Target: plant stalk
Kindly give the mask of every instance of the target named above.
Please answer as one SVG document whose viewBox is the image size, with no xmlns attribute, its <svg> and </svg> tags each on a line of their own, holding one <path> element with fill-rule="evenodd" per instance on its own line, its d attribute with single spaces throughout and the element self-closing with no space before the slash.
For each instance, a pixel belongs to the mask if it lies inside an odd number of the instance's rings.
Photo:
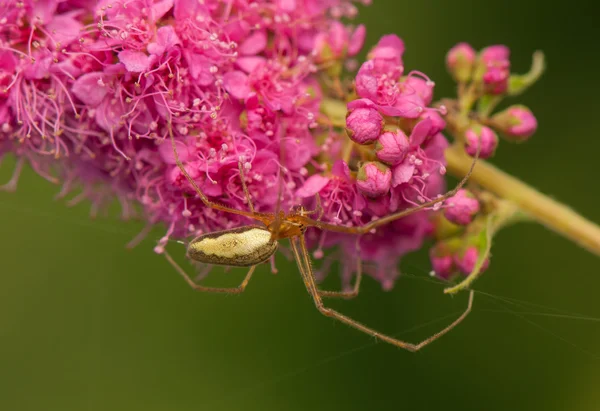
<svg viewBox="0 0 600 411">
<path fill-rule="evenodd" d="M 489 163 L 479 160 L 472 173 L 470 180 L 500 197 L 513 202 L 525 213 L 534 220 L 600 257 L 600 226 L 580 215 L 567 206 L 543 194 L 514 177 L 497 168 Z M 460 146 L 454 145 L 446 149 L 447 168 L 449 172 L 459 178 L 465 175 L 468 171 L 472 162 L 472 158 L 468 156 Z"/>
</svg>

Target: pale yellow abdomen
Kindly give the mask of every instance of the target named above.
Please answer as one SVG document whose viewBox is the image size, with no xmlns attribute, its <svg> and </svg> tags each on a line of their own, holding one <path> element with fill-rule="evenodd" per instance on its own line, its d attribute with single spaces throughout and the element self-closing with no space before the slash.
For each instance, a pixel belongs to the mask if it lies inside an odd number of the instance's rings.
<svg viewBox="0 0 600 411">
<path fill-rule="evenodd" d="M 259 264 L 266 261 L 276 250 L 278 246 L 278 241 L 271 239 L 271 233 L 265 227 L 253 226 L 246 226 L 233 229 L 220 231 L 206 234 L 196 238 L 188 245 L 188 253 L 189 257 L 196 261 L 211 264 L 234 266 L 251 266 Z"/>
</svg>

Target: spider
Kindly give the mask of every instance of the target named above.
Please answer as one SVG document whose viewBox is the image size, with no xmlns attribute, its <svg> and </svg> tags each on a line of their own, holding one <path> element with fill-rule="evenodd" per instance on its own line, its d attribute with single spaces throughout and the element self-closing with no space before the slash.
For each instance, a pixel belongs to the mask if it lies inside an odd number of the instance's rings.
<svg viewBox="0 0 600 411">
<path fill-rule="evenodd" d="M 323 301 L 324 297 L 351 298 L 358 295 L 362 276 L 362 262 L 357 257 L 357 275 L 352 289 L 348 291 L 329 291 L 318 289 L 305 239 L 305 232 L 310 227 L 340 233 L 360 235 L 382 226 L 390 222 L 426 208 L 441 204 L 445 200 L 455 194 L 467 181 L 479 156 L 477 152 L 469 171 L 454 189 L 435 199 L 370 222 L 362 226 L 349 227 L 319 221 L 323 212 L 318 195 L 315 210 L 307 210 L 302 206 L 295 207 L 287 214 L 277 208 L 274 213 L 256 212 L 245 181 L 242 163 L 238 164 L 242 187 L 249 207 L 249 211 L 235 209 L 210 201 L 186 171 L 178 155 L 174 136 L 171 127 L 169 127 L 170 138 L 176 164 L 206 207 L 223 212 L 243 216 L 261 223 L 257 224 L 203 234 L 193 239 L 187 246 L 186 256 L 196 262 L 225 266 L 250 267 L 239 287 L 229 288 L 208 287 L 197 284 L 171 256 L 165 249 L 163 253 L 166 259 L 194 290 L 198 291 L 222 293 L 242 293 L 245 289 L 258 265 L 267 261 L 277 251 L 279 240 L 289 239 L 293 255 L 306 288 L 318 310 L 324 315 L 340 321 L 360 331 L 398 347 L 413 352 L 417 351 L 446 334 L 461 322 L 471 311 L 473 301 L 474 291 L 470 290 L 467 306 L 463 313 L 448 326 L 418 343 L 410 343 L 379 332 L 325 305 Z M 310 217 L 316 214 L 317 219 Z"/>
</svg>

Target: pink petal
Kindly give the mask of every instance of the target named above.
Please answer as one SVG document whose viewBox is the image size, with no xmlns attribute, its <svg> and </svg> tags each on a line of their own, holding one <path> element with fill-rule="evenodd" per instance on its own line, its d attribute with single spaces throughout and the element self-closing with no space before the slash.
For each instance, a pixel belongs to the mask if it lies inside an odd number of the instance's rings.
<svg viewBox="0 0 600 411">
<path fill-rule="evenodd" d="M 202 5 L 198 0 L 174 0 L 174 5 L 173 14 L 176 22 L 182 22 L 188 19 L 192 21 L 198 21 L 203 18 L 211 18 L 210 13 L 206 6 Z"/>
<path fill-rule="evenodd" d="M 430 118 L 426 118 L 421 121 L 414 127 L 412 132 L 410 136 L 410 142 L 411 148 L 415 148 L 421 145 L 425 140 L 429 136 L 432 129 L 432 122 Z"/>
<path fill-rule="evenodd" d="M 265 31 L 261 30 L 255 32 L 249 36 L 244 41 L 238 48 L 238 52 L 243 55 L 254 55 L 259 53 L 263 51 L 267 44 L 267 36 Z"/>
<path fill-rule="evenodd" d="M 126 68 L 129 72 L 137 73 L 146 71 L 150 68 L 151 61 L 149 56 L 142 52 L 133 51 L 129 50 L 125 50 L 118 53 L 118 57 L 120 62 L 124 64 Z"/>
<path fill-rule="evenodd" d="M 168 49 L 172 47 L 177 44 L 180 44 L 180 40 L 174 30 L 172 26 L 164 26 L 158 29 L 156 37 L 157 41 L 153 43 L 148 44 L 147 49 L 149 53 L 156 55 L 161 55 Z"/>
<path fill-rule="evenodd" d="M 53 62 L 52 55 L 47 52 L 43 54 L 40 52 L 38 53 L 34 53 L 35 61 L 33 64 L 27 64 L 23 72 L 24 76 L 28 79 L 32 79 L 39 80 L 45 78 L 50 72 L 50 68 Z"/>
<path fill-rule="evenodd" d="M 259 65 L 263 64 L 267 60 L 263 57 L 253 56 L 251 57 L 241 57 L 236 60 L 236 65 L 242 70 L 247 73 L 254 71 Z"/>
<path fill-rule="evenodd" d="M 415 165 L 410 163 L 406 160 L 392 169 L 392 186 L 395 187 L 401 184 L 408 182 L 412 177 L 415 169 Z"/>
<path fill-rule="evenodd" d="M 60 47 L 63 47 L 78 39 L 80 35 L 80 31 L 83 25 L 72 16 L 74 15 L 62 14 L 60 15 L 56 15 L 46 27 L 46 28 L 52 35 L 52 40 L 54 40 L 54 44 L 60 43 Z"/>
<path fill-rule="evenodd" d="M 55 15 L 58 4 L 58 0 L 40 0 L 32 2 L 32 9 L 31 16 L 36 19 L 35 23 L 41 22 L 42 24 L 46 24 L 50 22 Z"/>
<path fill-rule="evenodd" d="M 83 75 L 76 80 L 72 87 L 73 94 L 81 101 L 87 105 L 94 107 L 99 105 L 103 100 L 108 92 L 108 87 L 102 84 L 103 74 L 98 72 L 91 72 Z"/>
<path fill-rule="evenodd" d="M 282 11 L 287 12 L 292 12 L 296 9 L 297 5 L 296 4 L 296 0 L 278 0 L 277 3 L 278 8 Z"/>
<path fill-rule="evenodd" d="M 233 97 L 237 99 L 244 99 L 250 94 L 251 90 L 248 83 L 248 79 L 247 75 L 240 71 L 232 71 L 227 73 L 223 77 L 223 84 L 226 91 Z"/>
<path fill-rule="evenodd" d="M 205 56 L 193 53 L 186 53 L 186 58 L 191 75 L 193 79 L 197 81 L 199 85 L 203 86 L 207 86 L 211 84 L 215 81 L 213 74 L 209 71 L 213 63 Z"/>
<path fill-rule="evenodd" d="M 161 157 L 166 164 L 176 164 L 175 160 L 175 156 L 173 150 L 171 141 L 168 139 L 157 148 Z M 190 155 L 189 151 L 186 145 L 181 141 L 176 141 L 176 148 L 178 156 L 181 162 L 185 162 L 189 159 Z"/>
<path fill-rule="evenodd" d="M 95 112 L 95 119 L 97 124 L 106 131 L 109 132 L 114 129 L 118 129 L 120 127 L 121 117 L 124 113 L 124 109 L 118 101 L 116 102 L 110 100 L 112 99 L 104 99 L 97 108 Z"/>
<path fill-rule="evenodd" d="M 373 102 L 369 99 L 363 98 L 361 99 L 353 100 L 348 103 L 347 105 L 347 109 L 349 110 L 353 110 L 359 108 L 377 108 L 378 106 Z"/>
<path fill-rule="evenodd" d="M 306 198 L 315 196 L 319 192 L 329 183 L 330 179 L 319 174 L 315 174 L 308 178 L 300 189 L 297 190 L 296 195 L 302 198 Z"/>
<path fill-rule="evenodd" d="M 366 27 L 361 24 L 355 29 L 350 38 L 347 52 L 349 57 L 351 57 L 359 53 L 363 46 L 365 41 L 366 33 Z"/>
<path fill-rule="evenodd" d="M 162 0 L 157 2 L 151 6 L 152 16 L 152 20 L 156 21 L 163 17 L 173 6 L 173 0 Z"/>
<path fill-rule="evenodd" d="M 341 160 L 337 160 L 333 165 L 331 170 L 332 174 L 333 175 L 347 182 L 351 182 L 351 176 L 349 167 L 345 161 Z"/>
</svg>

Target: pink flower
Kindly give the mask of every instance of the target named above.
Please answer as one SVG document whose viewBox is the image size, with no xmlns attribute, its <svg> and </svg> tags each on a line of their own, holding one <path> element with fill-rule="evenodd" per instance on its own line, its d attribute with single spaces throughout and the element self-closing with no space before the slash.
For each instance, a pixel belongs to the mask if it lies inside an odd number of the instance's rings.
<svg viewBox="0 0 600 411">
<path fill-rule="evenodd" d="M 492 117 L 492 122 L 493 126 L 503 133 L 508 141 L 521 142 L 525 141 L 534 134 L 537 129 L 537 121 L 530 109 L 522 105 L 514 105 L 499 113 L 498 113 Z"/>
<path fill-rule="evenodd" d="M 440 242 L 430 249 L 429 254 L 431 265 L 433 270 L 433 274 L 442 279 L 447 280 L 453 275 L 456 269 L 455 267 L 453 255 L 444 242 Z"/>
<path fill-rule="evenodd" d="M 326 176 L 318 174 L 313 175 L 306 180 L 296 193 L 297 197 L 308 199 L 313 199 L 318 192 L 324 209 L 324 219 L 337 223 L 357 225 L 362 223 L 361 217 L 363 214 L 366 204 L 365 199 L 358 192 L 355 182 L 351 177 L 348 165 L 339 159 L 333 166 L 330 174 Z"/>
<path fill-rule="evenodd" d="M 340 22 L 335 21 L 330 27 L 328 31 L 318 35 L 315 40 L 315 50 L 320 60 L 325 61 L 333 59 L 338 59 L 355 56 L 362 48 L 366 34 L 366 29 L 364 25 L 358 26 L 353 32 L 346 26 Z"/>
<path fill-rule="evenodd" d="M 405 157 L 409 149 L 409 142 L 407 137 L 402 130 L 397 130 L 393 132 L 385 132 L 379 136 L 376 147 L 377 158 L 381 161 L 392 166 L 398 165 Z"/>
<path fill-rule="evenodd" d="M 349 137 L 358 144 L 369 144 L 374 142 L 378 139 L 384 124 L 384 120 L 370 100 L 364 99 L 359 99 L 351 102 L 348 106 L 349 110 L 346 119 L 346 129 Z"/>
<path fill-rule="evenodd" d="M 510 50 L 507 46 L 503 45 L 493 45 L 485 48 L 481 51 L 479 57 L 483 62 L 487 64 L 491 63 L 495 63 L 499 61 L 505 61 L 509 59 L 510 55 Z"/>
<path fill-rule="evenodd" d="M 449 50 L 446 56 L 446 67 L 456 82 L 467 83 L 471 78 L 475 62 L 476 56 L 475 50 L 467 43 L 463 42 L 459 43 Z"/>
<path fill-rule="evenodd" d="M 484 91 L 491 94 L 502 94 L 507 90 L 510 73 L 510 60 L 509 62 L 510 50 L 505 45 L 494 45 L 483 49 L 479 54 L 479 67 L 477 70 L 482 81 Z"/>
<path fill-rule="evenodd" d="M 451 197 L 445 201 L 446 207 L 444 210 L 444 214 L 447 219 L 452 222 L 459 225 L 467 225 L 472 221 L 474 216 L 478 213 L 480 208 L 479 201 L 465 189 L 461 189 L 452 197 Z"/>
<path fill-rule="evenodd" d="M 376 46 L 371 49 L 368 55 L 368 60 L 384 60 L 395 66 L 402 66 L 402 55 L 404 54 L 405 48 L 404 42 L 397 36 L 393 34 L 383 36 L 379 41 Z"/>
<path fill-rule="evenodd" d="M 472 273 L 479 258 L 479 253 L 478 249 L 474 246 L 469 246 L 462 254 L 458 254 L 454 257 L 454 261 L 457 267 L 463 275 L 468 275 Z M 489 260 L 487 257 L 481 268 L 480 272 L 484 272 L 489 266 Z"/>
<path fill-rule="evenodd" d="M 356 182 L 357 186 L 361 193 L 369 197 L 379 197 L 389 192 L 391 185 L 392 174 L 390 169 L 382 163 L 376 162 L 366 162 L 359 169 Z"/>
<path fill-rule="evenodd" d="M 493 130 L 486 126 L 474 125 L 465 131 L 465 137 L 466 141 L 465 146 L 465 150 L 469 155 L 474 157 L 476 154 L 479 145 L 479 157 L 483 159 L 489 158 L 493 156 L 498 145 L 498 138 L 496 134 Z"/>
</svg>

